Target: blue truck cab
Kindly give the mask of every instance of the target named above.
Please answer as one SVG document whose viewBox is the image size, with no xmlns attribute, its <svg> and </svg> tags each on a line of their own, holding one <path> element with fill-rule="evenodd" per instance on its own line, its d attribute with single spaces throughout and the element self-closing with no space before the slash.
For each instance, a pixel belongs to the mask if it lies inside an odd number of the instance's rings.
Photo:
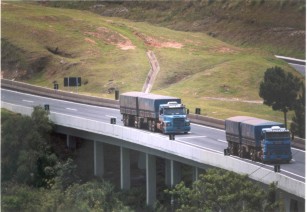
<svg viewBox="0 0 307 212">
<path fill-rule="evenodd" d="M 188 133 L 191 129 L 190 125 L 190 121 L 187 119 L 186 114 L 186 110 L 185 106 L 181 104 L 174 101 L 170 102 L 166 103 L 168 104 L 161 104 L 159 107 L 159 122 L 160 122 L 162 126 L 160 126 L 161 129 L 163 133 L 167 134 L 174 133 L 183 133 L 181 132 Z"/>
<path fill-rule="evenodd" d="M 275 161 L 273 162 L 281 161 L 290 162 L 292 158 L 291 147 L 290 133 L 288 129 L 282 128 L 278 126 L 274 126 L 270 128 L 264 128 L 261 133 L 262 135 L 263 141 L 262 139 L 261 144 L 263 151 L 262 159 L 264 162 L 268 162 Z"/>
</svg>

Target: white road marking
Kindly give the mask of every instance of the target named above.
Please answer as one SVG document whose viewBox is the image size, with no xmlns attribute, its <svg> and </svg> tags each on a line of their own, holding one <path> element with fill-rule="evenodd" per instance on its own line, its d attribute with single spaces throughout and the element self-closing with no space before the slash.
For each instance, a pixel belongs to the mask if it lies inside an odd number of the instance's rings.
<svg viewBox="0 0 307 212">
<path fill-rule="evenodd" d="M 223 132 L 225 132 L 225 130 L 220 129 L 212 127 L 210 127 L 198 124 L 193 123 L 190 125 L 195 125 L 201 127 L 215 130 Z"/>
<path fill-rule="evenodd" d="M 113 118 L 118 118 L 115 116 L 105 115 L 106 117 Z"/>
<path fill-rule="evenodd" d="M 35 101 L 27 100 L 23 100 L 25 99 L 21 100 L 24 102 L 33 103 Z"/>
<path fill-rule="evenodd" d="M 182 143 L 186 144 L 190 146 L 193 146 L 198 148 L 203 149 L 214 152 L 219 154 L 223 154 L 221 153 L 223 152 L 212 149 L 201 146 L 187 142 L 184 141 L 179 139 L 175 139 L 175 141 L 178 141 Z"/>
<path fill-rule="evenodd" d="M 281 172 L 285 172 L 292 175 L 296 176 L 300 178 L 305 179 L 305 177 L 303 176 L 298 175 L 291 172 L 287 171 L 283 169 L 282 168 L 281 166 Z"/>
<path fill-rule="evenodd" d="M 228 143 L 229 142 L 219 139 L 216 140 L 224 143 Z"/>
<path fill-rule="evenodd" d="M 66 108 L 67 110 L 76 111 L 77 111 L 77 109 L 71 108 Z"/>
<path fill-rule="evenodd" d="M 184 138 L 188 138 L 186 139 L 195 138 L 206 138 L 208 136 L 189 136 L 185 137 L 181 137 Z"/>
</svg>

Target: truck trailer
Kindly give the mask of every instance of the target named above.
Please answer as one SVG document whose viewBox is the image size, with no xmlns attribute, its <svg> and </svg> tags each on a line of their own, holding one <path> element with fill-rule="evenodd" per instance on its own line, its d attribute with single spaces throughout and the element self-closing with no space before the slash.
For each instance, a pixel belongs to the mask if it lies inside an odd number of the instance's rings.
<svg viewBox="0 0 307 212">
<path fill-rule="evenodd" d="M 179 98 L 146 93 L 138 92 L 128 92 L 120 95 L 119 101 L 120 105 L 120 112 L 123 116 L 122 120 L 125 126 L 133 126 L 137 128 L 148 128 L 148 130 L 155 132 L 157 129 L 163 133 L 168 134 L 183 133 L 187 133 L 191 130 L 190 122 L 187 118 L 185 105 L 181 104 L 181 99 Z"/>
<path fill-rule="evenodd" d="M 261 161 L 265 163 L 273 163 L 290 162 L 292 158 L 290 134 L 289 130 L 285 129 L 283 124 L 262 119 L 252 117 L 244 116 L 235 116 L 237 117 L 232 117 L 225 120 L 226 139 L 228 143 L 228 150 L 231 155 L 235 155 L 243 158 L 247 158 L 251 159 L 255 161 Z"/>
</svg>

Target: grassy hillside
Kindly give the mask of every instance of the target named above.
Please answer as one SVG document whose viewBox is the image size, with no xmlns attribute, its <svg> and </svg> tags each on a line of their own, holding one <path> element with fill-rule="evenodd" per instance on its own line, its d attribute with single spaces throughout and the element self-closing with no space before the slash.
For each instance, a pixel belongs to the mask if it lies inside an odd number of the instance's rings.
<svg viewBox="0 0 307 212">
<path fill-rule="evenodd" d="M 67 90 L 63 85 L 63 78 L 70 76 L 82 76 L 82 85 L 78 92 L 89 93 L 99 96 L 113 98 L 114 94 L 109 94 L 108 90 L 115 88 L 123 92 L 135 90 L 140 92 L 150 67 L 146 51 L 151 50 L 155 53 L 161 68 L 153 88 L 153 93 L 158 93 L 181 97 L 186 105 L 193 111 L 197 107 L 202 107 L 202 114 L 220 118 L 225 118 L 235 115 L 250 115 L 278 121 L 283 121 L 282 115 L 261 104 L 242 102 L 244 100 L 261 100 L 258 95 L 258 87 L 266 69 L 277 65 L 290 72 L 296 73 L 292 68 L 282 61 L 278 60 L 269 52 L 255 48 L 244 48 L 225 43 L 205 33 L 176 31 L 159 26 L 154 26 L 145 22 L 133 22 L 128 20 L 112 17 L 103 17 L 86 11 L 45 7 L 34 4 L 4 2 L 2 6 L 2 37 L 1 41 L 2 53 L 2 71 L 5 78 L 20 80 L 47 87 L 52 87 L 52 82 L 57 81 L 60 85 L 60 89 Z"/>
<path fill-rule="evenodd" d="M 122 17 L 138 21 L 146 21 L 161 26 L 182 31 L 187 31 L 202 32 L 227 42 L 230 42 L 236 45 L 251 47 L 260 47 L 276 54 L 293 57 L 305 58 L 306 14 L 306 0 L 211 0 L 185 1 L 112 1 L 106 2 L 84 1 L 75 1 L 65 2 L 49 2 L 48 5 L 59 7 L 65 7 L 89 10 L 105 16 L 115 16 Z"/>
</svg>

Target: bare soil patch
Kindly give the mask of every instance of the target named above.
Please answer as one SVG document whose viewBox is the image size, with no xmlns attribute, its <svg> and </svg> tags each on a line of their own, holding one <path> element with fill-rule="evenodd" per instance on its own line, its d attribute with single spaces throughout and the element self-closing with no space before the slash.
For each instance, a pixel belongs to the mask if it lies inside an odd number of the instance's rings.
<svg viewBox="0 0 307 212">
<path fill-rule="evenodd" d="M 174 48 L 179 49 L 183 47 L 183 44 L 179 43 L 180 42 L 170 41 L 165 41 L 159 40 L 150 36 L 148 36 L 142 33 L 136 32 L 133 33 L 138 37 L 143 40 L 146 45 L 158 48 Z"/>
<path fill-rule="evenodd" d="M 135 49 L 135 47 L 129 39 L 121 34 L 117 32 L 110 30 L 107 28 L 103 27 L 99 27 L 95 32 L 86 32 L 83 34 L 92 36 L 98 39 L 100 39 L 109 44 L 114 45 L 123 50 L 126 50 Z M 87 37 L 86 42 L 91 42 L 92 39 L 88 38 Z"/>
</svg>

